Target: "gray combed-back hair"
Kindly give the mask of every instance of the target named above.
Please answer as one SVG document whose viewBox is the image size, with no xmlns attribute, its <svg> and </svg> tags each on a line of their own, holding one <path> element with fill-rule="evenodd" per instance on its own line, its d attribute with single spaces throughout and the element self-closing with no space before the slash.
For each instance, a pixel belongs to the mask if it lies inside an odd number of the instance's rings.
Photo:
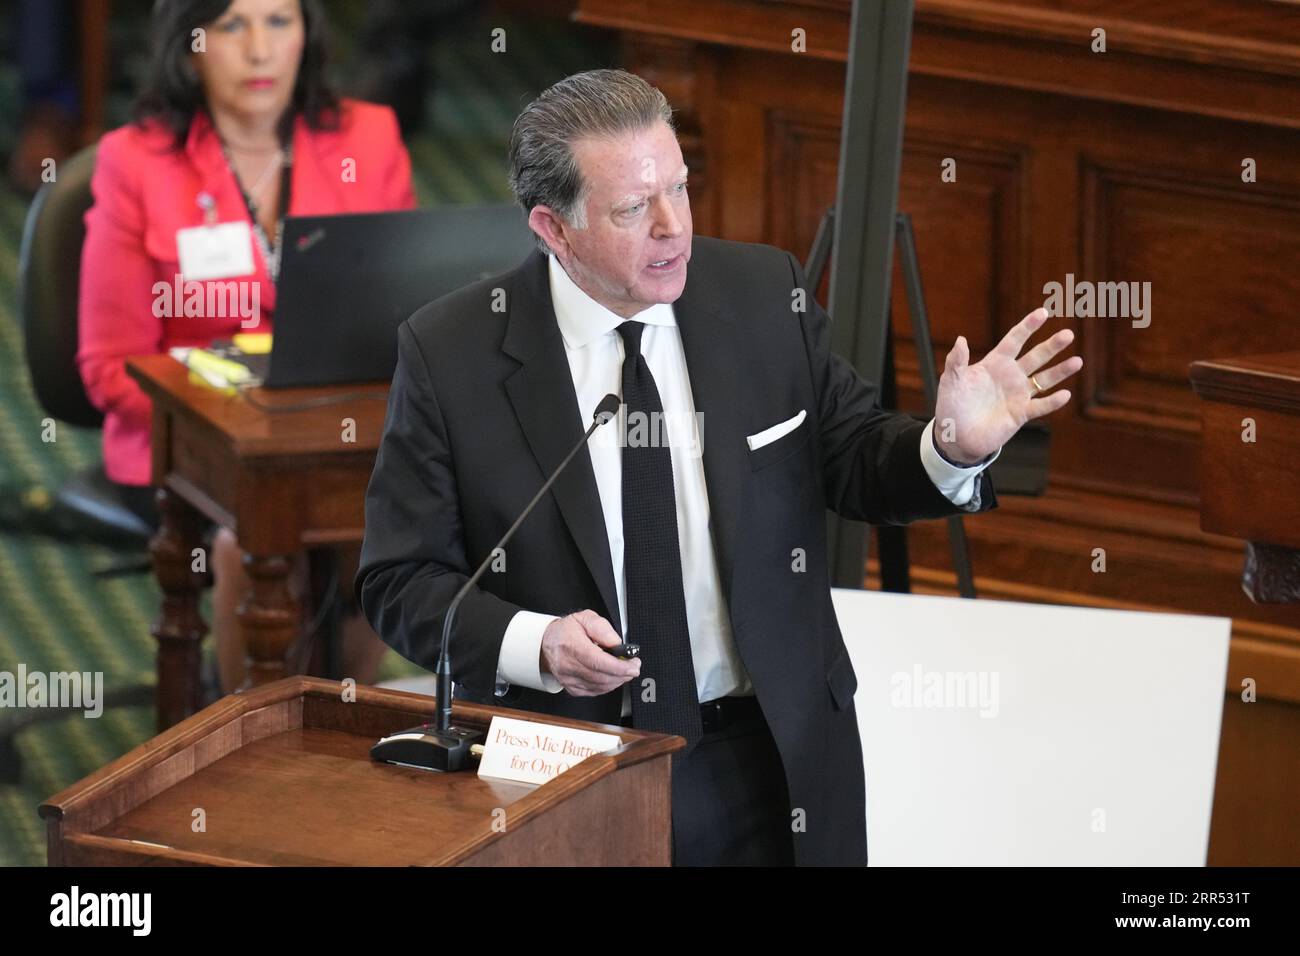
<svg viewBox="0 0 1300 956">
<path fill-rule="evenodd" d="M 574 74 L 553 84 L 526 107 L 514 123 L 509 150 L 509 182 L 513 193 L 527 215 L 536 205 L 546 205 L 575 228 L 585 228 L 585 199 L 587 190 L 571 146 L 580 138 L 610 136 L 641 130 L 661 121 L 673 127 L 672 110 L 662 92 L 638 76 L 618 69 L 601 69 Z M 543 252 L 551 251 L 539 235 L 537 244 Z"/>
</svg>

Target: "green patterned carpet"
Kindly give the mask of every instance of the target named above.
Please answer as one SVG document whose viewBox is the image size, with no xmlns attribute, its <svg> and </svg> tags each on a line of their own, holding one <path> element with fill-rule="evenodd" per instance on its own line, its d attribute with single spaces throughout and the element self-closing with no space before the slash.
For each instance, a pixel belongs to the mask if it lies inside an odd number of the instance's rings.
<svg viewBox="0 0 1300 956">
<path fill-rule="evenodd" d="M 93 570 L 138 556 L 99 545 L 71 544 L 26 529 L 39 501 L 58 487 L 66 475 L 98 460 L 98 434 L 58 424 L 55 442 L 42 442 L 42 412 L 33 395 L 24 362 L 22 333 L 17 316 L 17 257 L 27 201 L 0 187 L 0 671 L 15 671 L 20 662 L 30 671 L 103 671 L 105 690 L 153 680 L 154 642 L 148 631 L 159 601 L 159 591 L 148 574 L 96 579 Z M 468 24 L 438 41 L 433 54 L 440 78 L 427 104 L 429 120 L 424 133 L 409 144 L 421 205 L 506 200 L 504 149 L 516 111 L 532 95 L 561 75 L 610 63 L 611 52 L 601 35 L 581 32 L 561 22 L 521 23 L 498 17 L 490 24 Z M 151 706 L 106 711 L 98 720 L 75 718 L 45 723 L 17 735 L 24 773 L 19 784 L 0 784 L 0 865 L 44 865 L 45 833 L 35 808 L 43 800 L 148 739 L 153 733 Z M 7 154 L 12 138 L 16 82 L 12 65 L 0 62 L 0 151 Z M 114 51 L 138 48 L 137 23 L 114 24 Z M 418 672 L 391 651 L 381 667 L 381 679 Z M 494 25 L 507 25 L 509 53 L 490 53 L 488 31 Z M 126 96 L 110 98 L 114 126 L 125 119 Z M 341 43 L 340 62 L 346 66 L 350 51 Z"/>
</svg>

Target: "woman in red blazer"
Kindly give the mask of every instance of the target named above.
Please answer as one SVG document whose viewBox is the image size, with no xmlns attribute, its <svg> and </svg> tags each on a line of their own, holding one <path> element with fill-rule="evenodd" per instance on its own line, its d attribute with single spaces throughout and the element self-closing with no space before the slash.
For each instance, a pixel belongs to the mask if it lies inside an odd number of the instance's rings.
<svg viewBox="0 0 1300 956">
<path fill-rule="evenodd" d="M 275 307 L 280 227 L 284 216 L 407 209 L 415 206 L 408 156 L 391 109 L 335 96 L 324 79 L 324 22 L 317 0 L 158 0 L 153 13 L 152 83 L 136 105 L 136 122 L 102 136 L 98 150 L 81 267 L 78 364 L 90 399 L 105 413 L 103 448 L 106 472 L 131 507 L 151 521 L 150 402 L 124 369 L 127 357 L 199 345 L 243 331 L 270 331 Z M 244 655 L 233 610 L 246 583 L 233 534 L 222 528 L 214 538 L 214 622 L 223 687 L 229 691 L 243 680 Z M 154 288 L 178 287 L 175 276 L 208 276 L 210 281 L 249 283 L 244 300 L 261 304 L 257 317 L 180 315 L 159 305 Z M 196 253 L 185 232 L 206 224 L 222 226 L 222 249 Z M 364 679 L 384 647 L 370 634 L 353 675 Z M 345 639 L 345 660 L 357 657 L 356 641 Z"/>
</svg>

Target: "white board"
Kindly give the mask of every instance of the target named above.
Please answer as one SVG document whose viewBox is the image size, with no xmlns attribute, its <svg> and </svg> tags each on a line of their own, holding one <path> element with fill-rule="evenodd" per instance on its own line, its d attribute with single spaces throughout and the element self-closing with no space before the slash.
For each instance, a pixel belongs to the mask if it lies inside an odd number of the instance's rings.
<svg viewBox="0 0 1300 956">
<path fill-rule="evenodd" d="M 859 682 L 855 700 L 864 750 L 869 865 L 1205 865 L 1231 625 L 1227 618 L 1106 610 L 836 589 L 832 597 Z"/>
</svg>

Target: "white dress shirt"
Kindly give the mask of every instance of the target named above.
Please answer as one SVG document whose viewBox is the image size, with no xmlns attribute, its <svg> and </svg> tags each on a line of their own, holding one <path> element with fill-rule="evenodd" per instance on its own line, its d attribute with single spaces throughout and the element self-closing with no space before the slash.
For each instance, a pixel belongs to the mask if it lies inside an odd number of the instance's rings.
<svg viewBox="0 0 1300 956">
<path fill-rule="evenodd" d="M 709 529 L 710 510 L 688 369 L 672 305 L 657 303 L 633 317 L 645 325 L 640 348 L 654 378 L 664 410 L 663 424 L 670 443 L 687 620 L 698 698 L 703 703 L 723 696 L 752 694 L 752 686 L 736 649 Z M 553 255 L 549 257 L 549 277 L 553 305 L 574 384 L 581 427 L 584 431 L 597 404 L 609 393 L 621 394 L 623 342 L 616 329 L 626 320 L 598 303 L 578 288 Z M 607 534 L 621 621 L 627 622 L 622 515 L 621 426 L 598 428 L 588 445 Z M 540 671 L 540 650 L 544 630 L 557 616 L 524 610 L 517 613 L 506 628 L 498 660 L 497 694 L 504 693 L 509 683 L 554 693 L 563 688 L 557 679 Z M 979 508 L 977 476 L 999 453 L 968 469 L 946 462 L 933 447 L 931 421 L 921 438 L 920 453 L 925 470 L 938 489 L 955 504 L 973 512 Z M 623 715 L 631 712 L 628 688 L 624 686 Z"/>
</svg>

